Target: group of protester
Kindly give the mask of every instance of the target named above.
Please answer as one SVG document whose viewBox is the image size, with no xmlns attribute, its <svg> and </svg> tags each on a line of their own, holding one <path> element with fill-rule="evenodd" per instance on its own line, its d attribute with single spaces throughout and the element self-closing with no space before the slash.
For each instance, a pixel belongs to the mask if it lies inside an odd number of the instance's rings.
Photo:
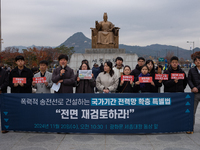
<svg viewBox="0 0 200 150">
<path fill-rule="evenodd" d="M 191 89 L 191 92 L 195 93 L 194 104 L 194 117 L 200 98 L 200 56 L 196 56 L 194 59 L 195 67 L 190 69 L 187 78 L 185 73 L 179 65 L 179 60 L 177 56 L 173 56 L 170 61 L 170 65 L 168 69 L 164 71 L 164 74 L 168 74 L 168 80 L 155 80 L 155 73 L 161 73 L 162 68 L 155 70 L 154 62 L 150 60 L 145 61 L 144 57 L 139 57 L 135 69 L 131 71 L 131 67 L 127 65 L 123 66 L 123 59 L 120 57 L 116 57 L 115 64 L 114 68 L 112 62 L 108 61 L 103 64 L 103 69 L 101 64 L 101 69 L 95 64 L 92 70 L 93 71 L 91 79 L 80 79 L 78 71 L 76 75 L 74 75 L 74 71 L 67 65 L 68 61 L 68 55 L 61 54 L 58 58 L 59 63 L 59 67 L 55 68 L 52 73 L 47 71 L 48 67 L 48 63 L 45 59 L 39 63 L 40 72 L 34 74 L 29 68 L 25 67 L 25 61 L 23 56 L 17 56 L 15 60 L 17 67 L 15 68 L 9 73 L 0 67 L 0 89 L 1 93 L 7 93 L 7 86 L 11 86 L 11 93 L 32 93 L 32 88 L 36 88 L 36 93 L 51 93 L 51 88 L 54 82 L 56 85 L 60 84 L 60 88 L 56 93 L 73 93 L 73 87 L 76 87 L 76 93 L 95 93 L 96 90 L 100 93 L 143 93 L 147 92 L 154 93 L 158 93 L 161 86 L 164 85 L 164 92 L 183 92 L 188 83 Z M 87 60 L 83 60 L 79 69 L 80 70 L 91 70 Z M 184 79 L 171 79 L 171 73 L 184 73 Z M 37 83 L 33 81 L 33 77 L 46 77 L 46 81 L 43 83 Z M 140 77 L 152 77 L 152 81 L 149 83 L 141 83 L 139 80 Z M 134 76 L 134 80 L 126 81 L 121 80 L 121 75 L 130 75 Z M 13 80 L 15 78 L 26 78 L 26 83 L 14 83 Z"/>
</svg>

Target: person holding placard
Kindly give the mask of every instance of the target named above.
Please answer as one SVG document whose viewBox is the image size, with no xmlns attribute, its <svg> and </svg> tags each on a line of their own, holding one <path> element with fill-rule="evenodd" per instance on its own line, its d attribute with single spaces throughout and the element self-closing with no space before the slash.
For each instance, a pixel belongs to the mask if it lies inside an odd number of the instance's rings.
<svg viewBox="0 0 200 150">
<path fill-rule="evenodd" d="M 68 56 L 64 54 L 61 54 L 58 58 L 59 64 L 60 66 L 58 68 L 54 69 L 52 76 L 52 80 L 54 84 L 53 83 L 52 90 L 53 88 L 56 93 L 73 93 L 73 88 L 75 81 L 74 72 L 71 68 L 67 66 L 68 60 Z"/>
<path fill-rule="evenodd" d="M 96 82 L 91 70 L 90 69 L 90 68 L 87 63 L 82 63 L 82 64 L 79 69 L 79 73 L 75 76 L 76 84 L 76 93 L 94 93 L 94 87 L 96 86 Z M 81 71 L 86 71 L 84 70 L 89 70 L 88 72 L 91 71 L 89 75 L 88 73 L 85 74 L 89 76 L 86 77 L 87 78 L 86 80 L 85 77 L 85 76 L 84 77 L 81 73 Z"/>
<path fill-rule="evenodd" d="M 40 72 L 36 73 L 34 76 L 32 84 L 33 87 L 36 88 L 36 93 L 51 93 L 50 88 L 52 87 L 53 83 L 51 79 L 52 79 L 52 73 L 48 72 L 47 70 L 48 66 L 48 62 L 46 60 L 42 60 L 42 62 L 41 60 L 39 64 L 40 70 Z"/>
<path fill-rule="evenodd" d="M 152 92 L 152 87 L 156 85 L 155 84 L 152 79 L 152 78 L 149 73 L 149 69 L 147 65 L 145 65 L 141 67 L 141 72 L 139 76 L 138 77 L 137 81 L 135 83 L 135 87 L 139 89 L 137 90 L 141 93 Z"/>
<path fill-rule="evenodd" d="M 98 89 L 100 94 L 101 93 L 115 93 L 118 86 L 118 80 L 119 80 L 117 76 L 114 72 L 113 70 L 113 66 L 112 62 L 109 61 L 104 63 L 104 72 L 101 72 L 97 77 L 96 82 L 96 86 Z"/>
<path fill-rule="evenodd" d="M 25 65 L 25 61 L 23 56 L 19 55 L 20 56 L 15 57 L 15 61 L 17 65 L 17 67 L 16 67 L 10 72 L 9 81 L 9 85 L 11 88 L 11 93 L 32 93 L 32 82 L 33 74 L 31 70 L 24 66 Z"/>
<path fill-rule="evenodd" d="M 194 62 L 196 66 L 195 67 L 190 69 L 188 75 L 188 83 L 191 89 L 191 92 L 195 93 L 194 94 L 194 125 L 195 123 L 195 116 L 196 112 L 200 99 L 200 56 L 196 56 L 194 59 Z"/>
<path fill-rule="evenodd" d="M 168 80 L 163 80 L 164 88 L 164 92 L 184 92 L 185 87 L 186 89 L 187 84 L 187 80 L 185 72 L 183 71 L 179 65 L 178 66 L 179 61 L 178 57 L 174 56 L 170 59 L 170 64 L 169 69 L 164 71 L 164 74 L 168 74 L 169 76 L 168 75 Z"/>
<path fill-rule="evenodd" d="M 152 79 L 155 84 L 155 86 L 152 86 L 151 92 L 154 93 L 158 93 L 159 89 L 162 85 L 162 80 L 155 80 L 155 69 L 154 62 L 151 60 L 147 60 L 146 62 L 146 66 L 147 65 L 149 69 L 149 73 L 152 78 Z"/>
<path fill-rule="evenodd" d="M 119 79 L 118 87 L 117 89 L 117 93 L 131 93 L 135 92 L 134 87 L 134 76 L 132 76 L 130 75 L 131 71 L 131 70 L 130 66 L 126 65 L 127 66 L 124 66 L 123 74 Z"/>
</svg>

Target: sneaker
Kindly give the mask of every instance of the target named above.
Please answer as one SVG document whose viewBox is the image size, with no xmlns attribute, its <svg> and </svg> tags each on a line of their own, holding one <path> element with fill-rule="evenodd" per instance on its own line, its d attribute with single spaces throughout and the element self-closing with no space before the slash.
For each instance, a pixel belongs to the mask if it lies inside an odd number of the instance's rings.
<svg viewBox="0 0 200 150">
<path fill-rule="evenodd" d="M 10 131 L 3 130 L 0 132 L 4 133 L 8 133 Z"/>
</svg>

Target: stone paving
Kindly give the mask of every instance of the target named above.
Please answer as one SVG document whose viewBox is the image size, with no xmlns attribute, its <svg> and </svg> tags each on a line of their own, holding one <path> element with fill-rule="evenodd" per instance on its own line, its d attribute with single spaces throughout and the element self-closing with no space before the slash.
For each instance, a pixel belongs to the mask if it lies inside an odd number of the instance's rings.
<svg viewBox="0 0 200 150">
<path fill-rule="evenodd" d="M 118 135 L 112 134 L 67 134 L 47 133 L 25 132 L 14 132 L 12 131 L 5 134 L 0 133 L 0 150 L 200 150 L 200 105 L 197 110 L 196 119 L 196 123 L 194 127 L 194 134 L 186 134 L 185 132 L 181 133 L 159 134 L 153 134 L 141 135 L 133 134 L 129 135 L 123 134 L 116 134 Z M 190 91 L 189 87 L 187 87 L 186 92 Z M 163 89 L 160 90 L 163 91 Z"/>
</svg>

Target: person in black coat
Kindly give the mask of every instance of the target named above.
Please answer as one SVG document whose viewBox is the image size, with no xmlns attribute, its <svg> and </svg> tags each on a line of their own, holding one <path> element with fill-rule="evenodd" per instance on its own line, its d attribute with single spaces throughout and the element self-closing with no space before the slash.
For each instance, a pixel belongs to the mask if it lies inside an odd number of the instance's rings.
<svg viewBox="0 0 200 150">
<path fill-rule="evenodd" d="M 145 64 L 145 59 L 143 57 L 139 57 L 138 59 L 138 63 L 135 68 L 130 74 L 131 76 L 132 74 L 135 78 L 139 76 L 140 75 L 142 66 Z"/>
<path fill-rule="evenodd" d="M 168 74 L 169 76 L 168 75 L 168 80 L 164 80 L 163 82 L 164 86 L 164 92 L 184 92 L 185 87 L 186 89 L 187 83 L 187 78 L 185 73 L 180 67 L 178 64 L 178 57 L 174 56 L 170 59 L 170 65 L 167 70 L 164 71 L 164 74 Z M 184 73 L 184 79 L 171 79 L 171 73 Z"/>
<path fill-rule="evenodd" d="M 98 64 L 94 63 L 96 64 L 93 65 L 92 72 L 94 74 L 95 80 L 100 72 L 101 72 L 99 67 Z"/>
<path fill-rule="evenodd" d="M 79 72 L 75 77 L 76 93 L 94 93 L 94 87 L 96 86 L 96 82 L 95 79 L 94 74 L 92 74 L 92 78 L 90 79 L 80 79 L 79 76 Z M 86 63 L 82 63 L 82 64 L 79 69 L 79 71 L 82 70 L 90 70 L 90 68 L 88 64 Z"/>
<path fill-rule="evenodd" d="M 151 77 L 149 73 L 149 69 L 147 65 L 145 65 L 141 67 L 141 72 L 137 79 L 135 83 L 135 88 L 138 88 L 138 90 L 141 94 L 142 93 L 152 92 L 152 88 L 156 85 L 155 84 L 152 79 L 151 83 L 142 83 L 139 81 L 139 77 Z"/>
<path fill-rule="evenodd" d="M 12 70 L 9 77 L 9 85 L 11 88 L 11 93 L 32 93 L 32 82 L 33 74 L 31 70 L 24 66 L 25 63 L 24 58 L 24 57 L 20 55 L 15 58 L 15 61 L 17 65 L 17 67 Z M 26 82 L 25 84 L 23 83 L 13 83 L 13 78 L 26 78 Z"/>
<path fill-rule="evenodd" d="M 146 66 L 147 65 L 149 69 L 149 73 L 152 78 L 152 79 L 155 84 L 155 86 L 152 86 L 151 92 L 154 93 L 158 93 L 159 91 L 159 89 L 162 85 L 162 80 L 155 80 L 155 69 L 154 62 L 151 60 L 147 60 L 146 62 Z"/>
<path fill-rule="evenodd" d="M 195 123 L 195 116 L 196 112 L 200 99 L 200 56 L 196 56 L 194 59 L 194 62 L 196 66 L 195 67 L 190 69 L 188 75 L 188 83 L 191 89 L 191 92 L 195 93 L 194 94 L 194 125 Z"/>
<path fill-rule="evenodd" d="M 121 76 L 119 79 L 118 89 L 117 87 L 117 92 L 115 93 L 131 93 L 135 92 L 134 87 L 134 81 L 121 81 Z M 131 70 L 130 66 L 126 65 L 124 68 L 123 73 L 123 75 L 130 75 L 131 71 Z"/>
<path fill-rule="evenodd" d="M 1 67 L 3 66 L 1 62 L 0 65 L 0 93 L 7 93 L 7 87 L 9 84 L 9 77 L 8 72 L 4 69 Z M 7 133 L 9 131 L 4 130 L 0 131 L 3 133 Z M 0 111 L 1 109 L 1 98 L 0 100 Z"/>
<path fill-rule="evenodd" d="M 2 66 L 2 63 L 0 63 L 0 93 L 7 93 L 7 87 L 9 84 L 9 76 L 7 71 L 2 68 L 3 64 Z"/>
</svg>

